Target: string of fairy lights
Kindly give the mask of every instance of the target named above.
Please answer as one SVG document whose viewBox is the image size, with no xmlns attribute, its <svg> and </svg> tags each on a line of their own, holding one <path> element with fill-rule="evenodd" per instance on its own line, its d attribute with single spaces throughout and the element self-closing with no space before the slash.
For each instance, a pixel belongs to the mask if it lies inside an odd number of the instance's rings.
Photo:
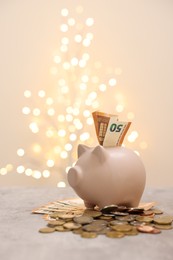
<svg viewBox="0 0 173 260">
<path fill-rule="evenodd" d="M 19 174 L 23 174 L 39 180 L 41 178 L 50 178 L 53 174 L 58 187 L 66 187 L 66 173 L 76 160 L 76 152 L 78 143 L 83 143 L 90 146 L 97 145 L 96 140 L 93 123 L 92 112 L 101 108 L 105 108 L 105 113 L 108 100 L 105 96 L 113 98 L 114 112 L 123 115 L 128 121 L 133 120 L 135 116 L 134 112 L 126 111 L 126 105 L 123 94 L 118 89 L 118 83 L 117 79 L 122 73 L 121 68 L 109 69 L 107 73 L 103 73 L 104 69 L 101 62 L 92 60 L 89 50 L 94 37 L 92 30 L 94 23 L 94 19 L 90 17 L 84 19 L 84 12 L 83 7 L 79 6 L 75 9 L 74 17 L 72 17 L 70 11 L 66 8 L 62 8 L 61 13 L 62 22 L 59 29 L 62 36 L 60 46 L 55 52 L 53 56 L 53 63 L 50 69 L 50 74 L 53 80 L 52 88 L 46 89 L 40 89 L 35 96 L 30 90 L 24 90 L 24 96 L 26 104 L 22 109 L 23 115 L 28 117 L 29 121 L 28 125 L 29 129 L 33 135 L 33 143 L 28 144 L 26 148 L 22 147 L 17 149 L 17 155 L 21 164 L 16 166 L 12 164 L 8 164 L 4 167 L 0 168 L 0 174 L 5 175 L 11 171 L 15 171 Z M 133 127 L 127 136 L 124 146 L 134 145 L 139 137 L 139 133 Z M 139 145 L 139 149 L 146 149 L 148 144 L 144 141 L 140 141 Z M 140 152 L 134 149 L 137 154 Z"/>
</svg>

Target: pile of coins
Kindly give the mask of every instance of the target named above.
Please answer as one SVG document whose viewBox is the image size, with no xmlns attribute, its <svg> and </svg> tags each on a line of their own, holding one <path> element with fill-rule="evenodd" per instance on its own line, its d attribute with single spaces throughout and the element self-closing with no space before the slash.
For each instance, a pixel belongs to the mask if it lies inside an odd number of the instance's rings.
<svg viewBox="0 0 173 260">
<path fill-rule="evenodd" d="M 75 234 L 77 234 L 84 238 L 94 238 L 100 235 L 104 235 L 110 238 L 121 238 L 127 236 L 134 236 L 139 234 L 139 233 L 158 234 L 162 232 L 162 230 L 168 230 L 172 229 L 173 217 L 162 213 L 164 212 L 157 208 L 152 208 L 149 210 L 145 210 L 142 208 L 129 208 L 124 206 L 110 205 L 105 207 L 100 210 L 87 209 L 80 211 L 67 210 L 57 212 L 50 213 L 44 217 L 48 222 L 46 227 L 40 229 L 39 232 L 43 233 L 62 232 L 67 232 L 71 231 Z"/>
</svg>

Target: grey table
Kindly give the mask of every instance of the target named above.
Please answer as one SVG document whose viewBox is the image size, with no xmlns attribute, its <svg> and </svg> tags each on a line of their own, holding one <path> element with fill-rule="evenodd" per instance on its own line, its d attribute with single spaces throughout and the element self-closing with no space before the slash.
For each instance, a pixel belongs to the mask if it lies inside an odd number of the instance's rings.
<svg viewBox="0 0 173 260">
<path fill-rule="evenodd" d="M 37 260 L 47 260 L 58 259 L 63 260 L 67 259 L 74 260 L 82 259 L 86 260 L 99 259 L 115 259 L 122 260 L 126 259 L 139 260 L 173 260 L 173 230 L 165 231 L 158 235 L 145 234 L 141 234 L 137 236 L 130 237 L 126 237 L 122 239 L 111 239 L 101 235 L 94 239 L 85 239 L 70 232 L 60 233 L 42 234 L 38 232 L 38 229 L 45 226 L 45 222 L 40 215 L 34 215 L 30 213 L 32 209 L 52 201 L 76 196 L 70 188 L 11 188 L 0 188 L 0 260 L 31 260 Z M 158 206 L 168 213 L 173 215 L 173 189 L 146 189 L 143 196 L 142 201 L 158 201 Z"/>
</svg>

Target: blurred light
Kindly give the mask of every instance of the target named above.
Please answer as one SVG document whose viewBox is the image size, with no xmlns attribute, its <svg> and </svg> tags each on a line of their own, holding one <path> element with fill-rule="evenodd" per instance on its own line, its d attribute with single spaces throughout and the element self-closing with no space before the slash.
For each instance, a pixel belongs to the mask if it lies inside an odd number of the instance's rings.
<svg viewBox="0 0 173 260">
<path fill-rule="evenodd" d="M 58 118 L 59 123 L 60 122 L 64 122 L 65 120 L 65 116 L 63 115 L 59 115 Z"/>
<path fill-rule="evenodd" d="M 55 164 L 54 160 L 50 159 L 46 161 L 48 162 L 46 163 L 49 168 L 50 166 L 50 168 L 54 166 Z"/>
<path fill-rule="evenodd" d="M 24 149 L 20 148 L 17 150 L 17 155 L 20 157 L 24 156 L 25 152 Z"/>
<path fill-rule="evenodd" d="M 124 108 L 125 107 L 121 104 L 118 104 L 116 107 L 116 111 L 120 113 L 121 112 L 123 112 Z"/>
<path fill-rule="evenodd" d="M 21 165 L 17 167 L 17 173 L 21 174 L 24 173 L 25 169 L 26 168 L 22 165 Z"/>
<path fill-rule="evenodd" d="M 24 96 L 27 98 L 31 97 L 31 91 L 27 90 L 25 91 L 24 92 Z"/>
<path fill-rule="evenodd" d="M 68 157 L 68 153 L 66 151 L 62 151 L 60 154 L 60 156 L 62 159 L 66 159 Z"/>
<path fill-rule="evenodd" d="M 48 97 L 46 100 L 46 104 L 48 105 L 52 105 L 54 101 L 53 100 L 51 97 Z"/>
<path fill-rule="evenodd" d="M 88 125 L 92 125 L 93 123 L 93 118 L 87 118 L 87 123 Z"/>
<path fill-rule="evenodd" d="M 46 170 L 45 169 L 42 173 L 42 175 L 45 179 L 46 178 L 50 177 L 50 171 Z"/>
<path fill-rule="evenodd" d="M 93 38 L 93 34 L 91 33 L 87 33 L 86 35 L 86 39 L 87 38 L 90 40 L 94 39 Z"/>
<path fill-rule="evenodd" d="M 33 110 L 33 115 L 35 116 L 39 116 L 41 112 L 40 109 L 36 108 Z"/>
<path fill-rule="evenodd" d="M 70 170 L 71 166 L 66 167 L 66 170 L 65 170 L 67 174 L 69 170 Z"/>
<path fill-rule="evenodd" d="M 5 168 L 6 168 L 8 172 L 12 171 L 13 169 L 13 165 L 11 164 L 7 164 Z"/>
<path fill-rule="evenodd" d="M 1 176 L 2 175 L 6 175 L 7 173 L 7 169 L 5 168 L 1 168 L 0 171 Z"/>
<path fill-rule="evenodd" d="M 90 39 L 87 39 L 87 38 L 83 40 L 83 46 L 85 47 L 89 47 L 91 43 Z"/>
<path fill-rule="evenodd" d="M 55 110 L 53 108 L 49 108 L 47 112 L 48 115 L 50 116 L 54 116 L 55 114 Z"/>
<path fill-rule="evenodd" d="M 68 114 L 66 116 L 66 120 L 67 122 L 71 122 L 73 120 L 73 116 Z"/>
<path fill-rule="evenodd" d="M 127 139 L 128 139 L 128 141 L 132 143 L 133 142 L 135 141 L 138 136 L 138 132 L 136 131 L 132 131 L 130 135 L 129 135 Z"/>
<path fill-rule="evenodd" d="M 90 112 L 89 110 L 84 110 L 83 114 L 85 118 L 86 117 L 89 117 L 91 113 Z"/>
<path fill-rule="evenodd" d="M 36 170 L 35 169 L 32 173 L 32 176 L 36 179 L 40 179 L 41 177 L 41 172 Z"/>
<path fill-rule="evenodd" d="M 30 123 L 29 127 L 32 132 L 34 133 L 38 133 L 39 131 L 39 129 L 37 123 L 33 122 L 31 123 Z"/>
<path fill-rule="evenodd" d="M 117 81 L 116 83 L 116 79 L 113 78 L 109 80 L 109 84 L 111 87 L 116 85 Z"/>
<path fill-rule="evenodd" d="M 68 30 L 68 25 L 67 24 L 63 24 L 60 26 L 60 30 L 63 32 L 67 32 Z"/>
<path fill-rule="evenodd" d="M 135 116 L 133 112 L 128 112 L 127 114 L 127 118 L 130 120 L 134 119 Z"/>
<path fill-rule="evenodd" d="M 67 143 L 65 146 L 65 150 L 67 151 L 71 151 L 73 147 L 70 143 Z"/>
<path fill-rule="evenodd" d="M 83 75 L 81 78 L 81 80 L 85 83 L 89 81 L 89 79 L 88 75 Z"/>
<path fill-rule="evenodd" d="M 69 70 L 70 68 L 70 63 L 68 62 L 64 62 L 63 65 L 63 67 L 65 70 Z"/>
<path fill-rule="evenodd" d="M 134 153 L 138 155 L 139 157 L 140 155 L 140 153 L 139 152 L 135 150 Z"/>
<path fill-rule="evenodd" d="M 62 94 L 67 94 L 69 91 L 69 87 L 67 86 L 63 86 L 61 90 Z"/>
<path fill-rule="evenodd" d="M 81 134 L 80 137 L 80 141 L 85 141 L 89 139 L 90 138 L 90 134 L 87 132 L 85 132 Z"/>
<path fill-rule="evenodd" d="M 62 44 L 67 45 L 69 44 L 69 39 L 66 37 L 64 37 L 61 39 L 62 43 Z"/>
<path fill-rule="evenodd" d="M 32 176 L 33 171 L 31 170 L 33 169 L 27 168 L 25 171 L 25 175 L 28 176 Z"/>
<path fill-rule="evenodd" d="M 82 90 L 86 90 L 87 89 L 87 85 L 85 83 L 81 83 L 79 86 L 80 89 Z"/>
<path fill-rule="evenodd" d="M 87 18 L 86 23 L 86 25 L 90 27 L 91 26 L 94 24 L 94 19 L 92 18 Z"/>
<path fill-rule="evenodd" d="M 72 135 L 71 133 L 69 138 L 71 141 L 75 141 L 77 138 L 76 134 L 72 133 Z"/>
<path fill-rule="evenodd" d="M 61 181 L 57 183 L 57 187 L 59 188 L 63 188 L 67 186 L 66 185 L 65 182 Z"/>
<path fill-rule="evenodd" d="M 80 60 L 79 62 L 79 66 L 80 68 L 84 68 L 86 65 L 86 61 L 84 60 Z"/>
<path fill-rule="evenodd" d="M 62 45 L 60 48 L 61 52 L 63 52 L 63 53 L 68 51 L 68 49 L 67 45 Z"/>
<path fill-rule="evenodd" d="M 88 53 L 84 53 L 82 56 L 83 59 L 87 61 L 87 59 L 88 61 L 90 57 Z"/>
<path fill-rule="evenodd" d="M 67 132 L 63 129 L 61 129 L 58 131 L 58 135 L 61 137 L 65 137 L 66 133 Z"/>
<path fill-rule="evenodd" d="M 61 10 L 61 15 L 65 17 L 68 16 L 69 12 L 68 9 L 65 8 Z"/>
<path fill-rule="evenodd" d="M 92 100 L 96 99 L 97 97 L 97 93 L 93 91 L 94 92 L 89 93 L 88 98 Z"/>
<path fill-rule="evenodd" d="M 61 63 L 61 57 L 56 55 L 55 57 L 54 55 L 54 62 L 58 64 Z"/>
<path fill-rule="evenodd" d="M 46 132 L 46 136 L 49 138 L 53 137 L 54 135 L 54 131 L 52 129 L 48 129 Z"/>
<path fill-rule="evenodd" d="M 77 66 L 78 64 L 78 59 L 75 57 L 74 56 L 71 60 L 71 64 L 74 66 Z"/>
<path fill-rule="evenodd" d="M 36 153 L 40 153 L 42 149 L 40 145 L 38 144 L 33 144 L 32 149 L 33 152 Z"/>
<path fill-rule="evenodd" d="M 101 84 L 100 86 L 99 84 L 99 90 L 103 92 L 106 91 L 107 87 L 105 84 Z"/>
<path fill-rule="evenodd" d="M 46 94 L 44 90 L 40 90 L 38 93 L 38 95 L 40 98 L 44 98 Z"/>
<path fill-rule="evenodd" d="M 78 108 L 74 108 L 73 111 L 73 115 L 78 116 L 80 112 Z"/>
<path fill-rule="evenodd" d="M 23 107 L 22 112 L 22 113 L 26 115 L 30 114 L 31 111 L 29 107 Z"/>
<path fill-rule="evenodd" d="M 79 34 L 75 35 L 75 39 L 74 37 L 75 41 L 75 42 L 80 43 L 82 40 L 82 36 Z"/>
<path fill-rule="evenodd" d="M 69 18 L 68 21 L 68 25 L 70 26 L 74 26 L 75 24 L 75 19 L 73 18 Z"/>
</svg>

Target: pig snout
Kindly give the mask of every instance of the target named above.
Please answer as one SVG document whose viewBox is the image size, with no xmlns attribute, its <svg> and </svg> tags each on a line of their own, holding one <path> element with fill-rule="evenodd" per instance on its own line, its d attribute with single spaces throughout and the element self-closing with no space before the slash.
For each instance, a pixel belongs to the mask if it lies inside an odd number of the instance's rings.
<svg viewBox="0 0 173 260">
<path fill-rule="evenodd" d="M 77 166 L 75 166 L 71 168 L 70 169 L 68 172 L 67 178 L 70 185 L 71 186 L 74 188 L 75 187 L 79 184 L 81 179 L 82 179 L 82 171 L 80 167 L 76 165 Z"/>
</svg>

